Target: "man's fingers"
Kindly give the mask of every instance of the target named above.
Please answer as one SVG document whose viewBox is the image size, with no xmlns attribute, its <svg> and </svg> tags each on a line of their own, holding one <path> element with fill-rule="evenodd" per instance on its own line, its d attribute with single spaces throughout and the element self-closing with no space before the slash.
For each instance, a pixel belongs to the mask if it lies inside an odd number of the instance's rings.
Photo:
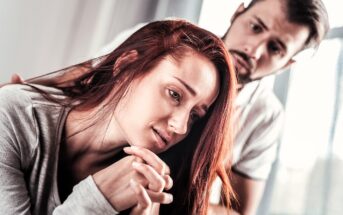
<svg viewBox="0 0 343 215">
<path fill-rule="evenodd" d="M 13 74 L 11 77 L 11 83 L 16 84 L 20 84 L 24 83 L 24 81 L 22 77 L 17 74 Z"/>
</svg>

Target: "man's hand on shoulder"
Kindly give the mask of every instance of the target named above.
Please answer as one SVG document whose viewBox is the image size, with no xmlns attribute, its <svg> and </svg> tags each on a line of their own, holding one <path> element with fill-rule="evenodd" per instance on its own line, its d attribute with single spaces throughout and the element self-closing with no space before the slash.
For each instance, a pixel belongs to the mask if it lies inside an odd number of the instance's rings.
<svg viewBox="0 0 343 215">
<path fill-rule="evenodd" d="M 10 82 L 2 84 L 0 84 L 0 88 L 8 84 L 20 84 L 25 83 L 25 82 L 21 76 L 17 74 L 13 74 L 11 77 Z"/>
</svg>

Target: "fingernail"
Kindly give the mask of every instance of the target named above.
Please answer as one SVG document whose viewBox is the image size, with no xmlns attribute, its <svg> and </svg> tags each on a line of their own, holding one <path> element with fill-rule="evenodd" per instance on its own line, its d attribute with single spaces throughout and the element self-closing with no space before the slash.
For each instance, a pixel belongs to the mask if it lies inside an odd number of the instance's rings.
<svg viewBox="0 0 343 215">
<path fill-rule="evenodd" d="M 173 201 L 173 195 L 169 194 L 167 198 L 169 199 L 167 199 L 168 203 L 172 203 Z"/>
</svg>

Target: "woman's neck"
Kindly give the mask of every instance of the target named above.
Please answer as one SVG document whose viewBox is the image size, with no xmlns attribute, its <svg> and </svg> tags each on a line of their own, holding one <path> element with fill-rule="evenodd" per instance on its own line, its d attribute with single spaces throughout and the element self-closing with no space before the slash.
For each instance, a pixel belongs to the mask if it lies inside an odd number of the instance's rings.
<svg viewBox="0 0 343 215">
<path fill-rule="evenodd" d="M 127 144 L 120 133 L 120 129 L 116 129 L 116 124 L 112 118 L 113 117 L 102 118 L 102 109 L 94 109 L 88 110 L 71 110 L 67 117 L 65 127 L 65 138 L 62 154 L 60 155 L 66 163 L 68 163 L 75 173 L 75 177 L 79 179 L 94 173 L 109 164 L 114 156 Z"/>
</svg>

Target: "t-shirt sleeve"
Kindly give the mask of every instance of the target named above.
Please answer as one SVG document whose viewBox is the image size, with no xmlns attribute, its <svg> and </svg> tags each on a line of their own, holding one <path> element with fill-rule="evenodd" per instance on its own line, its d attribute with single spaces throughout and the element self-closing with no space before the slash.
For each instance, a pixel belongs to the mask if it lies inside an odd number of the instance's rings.
<svg viewBox="0 0 343 215">
<path fill-rule="evenodd" d="M 74 185 L 73 191 L 63 203 L 54 210 L 53 215 L 64 215 L 68 214 L 73 215 L 77 215 L 81 214 L 88 215 L 114 215 L 118 213 L 111 205 L 106 199 L 97 187 L 92 177 L 93 176 L 88 176 L 88 177 L 75 186 Z"/>
<path fill-rule="evenodd" d="M 282 107 L 276 112 L 265 116 L 256 127 L 245 144 L 240 158 L 237 162 L 232 168 L 232 171 L 241 176 L 257 180 L 266 180 L 268 177 L 273 163 L 276 157 L 277 153 L 277 149 L 279 138 L 281 134 L 283 126 L 284 118 L 284 113 Z"/>
<path fill-rule="evenodd" d="M 30 214 L 30 208 L 31 206 L 30 199 L 25 178 L 25 169 L 29 163 L 30 149 L 24 144 L 19 143 L 34 142 L 38 139 L 33 132 L 28 132 L 28 130 L 34 129 L 32 122 L 29 118 L 30 114 L 30 108 L 21 107 L 15 103 L 16 99 L 25 100 L 25 98 L 20 98 L 14 93 L 4 87 L 0 92 L 0 171 L 0 214 Z"/>
</svg>

